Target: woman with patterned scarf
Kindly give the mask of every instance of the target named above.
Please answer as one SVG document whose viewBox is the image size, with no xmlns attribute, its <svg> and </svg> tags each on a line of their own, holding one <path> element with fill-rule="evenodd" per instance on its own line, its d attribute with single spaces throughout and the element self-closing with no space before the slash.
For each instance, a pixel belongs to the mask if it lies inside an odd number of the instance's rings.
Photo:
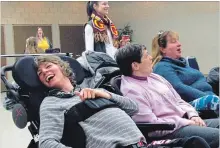
<svg viewBox="0 0 220 148">
<path fill-rule="evenodd" d="M 109 1 L 89 1 L 87 4 L 87 14 L 89 18 L 89 19 L 85 26 L 85 43 L 86 51 L 89 50 L 91 51 L 102 52 L 106 53 L 113 58 L 116 51 L 118 47 L 119 42 L 118 41 L 118 32 L 115 26 L 111 20 L 107 17 L 109 7 L 108 2 Z"/>
</svg>

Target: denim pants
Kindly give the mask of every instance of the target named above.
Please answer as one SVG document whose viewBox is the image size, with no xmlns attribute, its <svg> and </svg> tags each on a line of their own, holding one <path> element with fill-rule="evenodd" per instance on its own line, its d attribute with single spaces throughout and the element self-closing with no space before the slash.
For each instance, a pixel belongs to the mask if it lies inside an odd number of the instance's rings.
<svg viewBox="0 0 220 148">
<path fill-rule="evenodd" d="M 176 130 L 174 132 L 163 137 L 163 139 L 167 139 L 184 138 L 194 136 L 198 136 L 202 138 L 208 143 L 211 148 L 218 148 L 219 146 L 219 118 L 215 118 L 217 119 L 210 119 L 204 120 L 207 126 L 205 127 L 197 126 L 193 125 L 189 125 Z"/>
</svg>

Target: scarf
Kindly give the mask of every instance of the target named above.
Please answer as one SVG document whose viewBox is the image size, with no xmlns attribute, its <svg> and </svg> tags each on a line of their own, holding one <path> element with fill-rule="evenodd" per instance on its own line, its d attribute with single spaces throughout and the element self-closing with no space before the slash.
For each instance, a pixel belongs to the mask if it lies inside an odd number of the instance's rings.
<svg viewBox="0 0 220 148">
<path fill-rule="evenodd" d="M 105 42 L 109 43 L 109 39 L 107 34 L 107 30 L 106 26 L 110 29 L 112 36 L 113 40 L 113 44 L 118 40 L 119 34 L 118 36 L 118 31 L 116 27 L 113 23 L 108 17 L 109 16 L 105 16 L 103 17 L 99 15 L 95 12 L 94 11 L 91 15 L 92 21 L 92 25 L 94 33 L 94 38 L 95 42 Z"/>
<path fill-rule="evenodd" d="M 75 96 L 74 90 L 75 92 L 76 90 L 80 92 L 81 90 L 82 89 L 78 86 L 75 86 L 74 89 L 69 92 L 65 92 L 59 89 L 57 89 L 55 88 L 50 90 L 48 94 L 48 96 L 54 96 L 60 98 L 70 98 L 74 96 Z"/>
</svg>

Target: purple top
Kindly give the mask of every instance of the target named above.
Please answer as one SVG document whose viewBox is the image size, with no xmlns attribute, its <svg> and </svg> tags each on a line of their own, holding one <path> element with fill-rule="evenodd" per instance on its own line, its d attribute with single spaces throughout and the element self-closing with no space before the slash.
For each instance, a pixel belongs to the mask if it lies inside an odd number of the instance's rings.
<svg viewBox="0 0 220 148">
<path fill-rule="evenodd" d="M 175 129 L 172 131 L 162 131 L 153 132 L 149 135 L 158 137 L 166 135 L 184 126 L 189 126 L 190 120 L 183 117 L 186 112 L 189 118 L 194 116 L 198 116 L 198 114 L 194 108 L 189 104 L 180 98 L 179 94 L 175 91 L 171 84 L 162 77 L 156 74 L 152 73 L 146 80 L 146 78 L 134 76 L 130 77 L 126 76 L 122 76 L 121 85 L 121 91 L 123 94 L 125 96 L 135 100 L 139 105 L 139 112 L 132 117 L 134 121 L 139 122 L 162 123 L 172 123 L 176 125 Z"/>
<path fill-rule="evenodd" d="M 140 80 L 147 80 L 147 77 L 143 77 L 132 75 L 132 78 Z"/>
</svg>

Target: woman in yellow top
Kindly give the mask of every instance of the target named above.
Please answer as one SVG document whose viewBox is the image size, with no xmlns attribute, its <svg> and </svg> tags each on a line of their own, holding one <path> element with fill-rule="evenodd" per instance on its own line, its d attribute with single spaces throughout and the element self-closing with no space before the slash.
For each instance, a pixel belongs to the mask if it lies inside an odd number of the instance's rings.
<svg viewBox="0 0 220 148">
<path fill-rule="evenodd" d="M 37 40 L 38 48 L 44 50 L 44 51 L 48 49 L 52 48 L 52 45 L 48 38 L 44 36 L 44 35 L 43 31 L 41 27 L 38 27 L 38 28 L 36 36 Z"/>
</svg>

